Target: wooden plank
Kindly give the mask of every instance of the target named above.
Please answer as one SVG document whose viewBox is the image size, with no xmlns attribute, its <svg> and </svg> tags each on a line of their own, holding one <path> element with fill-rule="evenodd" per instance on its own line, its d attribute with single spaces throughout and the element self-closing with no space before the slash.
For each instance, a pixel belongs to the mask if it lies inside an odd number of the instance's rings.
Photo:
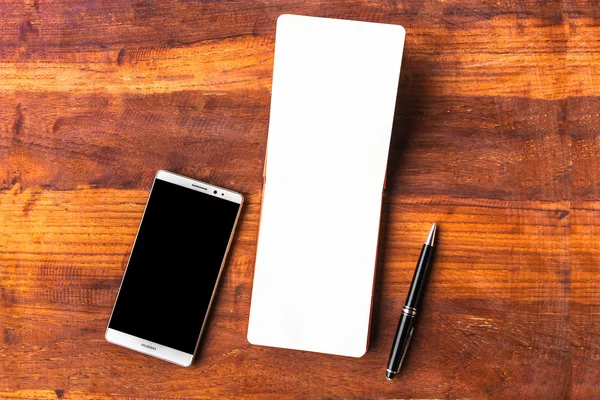
<svg viewBox="0 0 600 400">
<path fill-rule="evenodd" d="M 217 299 L 200 357 L 191 369 L 183 369 L 110 345 L 103 340 L 103 334 L 147 194 L 143 191 L 100 189 L 37 192 L 33 190 L 6 192 L 0 196 L 0 234 L 7 239 L 0 248 L 3 269 L 1 358 L 10 381 L 3 380 L 8 387 L 42 391 L 55 388 L 74 393 L 104 393 L 138 397 L 155 396 L 167 398 L 175 394 L 185 397 L 244 396 L 255 397 L 303 394 L 307 396 L 401 396 L 511 397 L 517 388 L 524 397 L 546 397 L 578 390 L 590 394 L 589 381 L 597 382 L 597 376 L 585 372 L 598 366 L 599 333 L 597 297 L 600 287 L 589 279 L 597 274 L 595 266 L 600 257 L 600 247 L 586 245 L 587 231 L 572 232 L 570 218 L 586 221 L 599 231 L 598 209 L 573 209 L 572 217 L 561 217 L 565 203 L 458 199 L 450 197 L 395 196 L 387 198 L 370 349 L 362 360 L 298 352 L 250 346 L 245 339 L 250 298 L 260 195 L 250 196 Z M 391 385 L 382 378 L 384 364 L 418 251 L 430 220 L 440 222 L 439 246 L 429 289 L 423 303 L 419 329 L 401 380 L 412 385 Z M 572 387 L 563 379 L 571 368 L 580 370 L 588 380 Z M 141 378 L 144 385 L 130 384 L 132 375 Z M 284 369 L 305 372 L 292 374 L 280 370 Z M 368 388 L 355 383 L 369 380 Z M 318 372 L 309 373 L 318 364 Z M 583 268 L 571 269 L 573 263 Z"/>
<path fill-rule="evenodd" d="M 288 7 L 260 2 L 229 3 L 211 2 L 200 5 L 189 2 L 165 4 L 155 1 L 131 2 L 121 1 L 101 7 L 90 7 L 86 2 L 34 2 L 30 5 L 10 2 L 1 5 L 5 19 L 0 68 L 1 92 L 24 91 L 94 93 L 156 93 L 198 89 L 231 91 L 269 88 L 276 17 L 285 12 L 403 24 L 408 30 L 405 59 L 411 60 L 436 88 L 435 93 L 444 95 L 521 96 L 549 99 L 560 99 L 572 96 L 599 96 L 600 82 L 598 76 L 600 27 L 596 22 L 597 8 L 593 2 L 575 2 L 566 4 L 556 1 L 541 3 L 531 2 L 497 5 L 464 4 L 460 2 L 434 2 L 423 6 L 354 1 L 355 5 L 337 1 L 327 5 L 294 5 Z"/>
<path fill-rule="evenodd" d="M 269 104 L 269 92 L 255 91 L 227 95 L 199 90 L 166 94 L 113 96 L 104 94 L 82 95 L 36 93 L 0 95 L 0 172 L 0 188 L 6 189 L 18 182 L 24 187 L 38 186 L 54 189 L 73 189 L 81 185 L 121 188 L 148 188 L 157 169 L 168 169 L 246 192 L 255 192 L 261 190 Z M 391 193 L 440 194 L 505 199 L 567 200 L 574 189 L 573 198 L 598 193 L 598 158 L 594 156 L 600 149 L 597 127 L 600 122 L 598 98 L 583 97 L 558 101 L 495 97 L 424 97 L 424 88 L 419 82 L 409 80 L 400 92 L 390 158 L 387 187 Z"/>
</svg>

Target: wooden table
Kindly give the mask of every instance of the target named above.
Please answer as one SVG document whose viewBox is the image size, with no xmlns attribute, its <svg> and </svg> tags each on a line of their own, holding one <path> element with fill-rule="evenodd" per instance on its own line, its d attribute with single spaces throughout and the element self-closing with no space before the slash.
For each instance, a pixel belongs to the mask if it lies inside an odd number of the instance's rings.
<svg viewBox="0 0 600 400">
<path fill-rule="evenodd" d="M 7 1 L 0 4 L 0 398 L 335 398 L 420 398 L 583 399 L 600 398 L 600 97 L 600 12 L 596 1 L 504 2 L 477 3 L 471 0 L 382 2 L 351 1 L 315 2 L 205 1 Z M 246 341 L 267 132 L 276 17 L 283 12 L 401 24 L 407 28 L 407 39 L 388 172 L 374 302 L 370 351 L 359 359 L 252 346 Z M 155 171 L 162 168 L 238 190 L 248 199 L 199 355 L 192 368 L 185 369 L 108 344 L 102 338 Z M 387 357 L 421 243 L 433 221 L 439 222 L 438 251 L 413 344 L 401 376 L 392 382 L 384 380 Z"/>
</svg>

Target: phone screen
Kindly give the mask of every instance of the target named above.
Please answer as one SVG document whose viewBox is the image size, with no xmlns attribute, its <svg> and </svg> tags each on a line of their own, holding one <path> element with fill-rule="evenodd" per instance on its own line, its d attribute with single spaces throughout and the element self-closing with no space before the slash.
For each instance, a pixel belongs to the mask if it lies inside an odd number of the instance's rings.
<svg viewBox="0 0 600 400">
<path fill-rule="evenodd" d="M 237 203 L 161 180 L 156 179 L 154 183 L 109 325 L 110 328 L 190 354 L 194 353 L 200 333 L 240 207 Z"/>
</svg>

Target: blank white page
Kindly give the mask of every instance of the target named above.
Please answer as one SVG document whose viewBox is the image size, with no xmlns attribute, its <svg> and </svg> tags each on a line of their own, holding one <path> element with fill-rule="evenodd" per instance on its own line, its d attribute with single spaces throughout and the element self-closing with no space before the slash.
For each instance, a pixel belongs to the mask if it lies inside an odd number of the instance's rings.
<svg viewBox="0 0 600 400">
<path fill-rule="evenodd" d="M 271 107 L 262 209 L 248 332 L 248 340 L 255 344 L 358 357 L 367 351 L 382 196 L 405 33 L 401 26 L 290 15 L 281 15 L 277 23 Z"/>
</svg>

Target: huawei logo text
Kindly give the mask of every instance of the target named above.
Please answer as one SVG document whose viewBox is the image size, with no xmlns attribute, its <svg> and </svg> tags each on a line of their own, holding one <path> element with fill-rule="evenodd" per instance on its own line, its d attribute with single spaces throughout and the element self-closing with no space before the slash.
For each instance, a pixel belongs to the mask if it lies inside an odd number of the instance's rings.
<svg viewBox="0 0 600 400">
<path fill-rule="evenodd" d="M 141 343 L 141 346 L 155 351 L 157 350 L 156 347 L 151 346 L 143 343 Z"/>
</svg>

